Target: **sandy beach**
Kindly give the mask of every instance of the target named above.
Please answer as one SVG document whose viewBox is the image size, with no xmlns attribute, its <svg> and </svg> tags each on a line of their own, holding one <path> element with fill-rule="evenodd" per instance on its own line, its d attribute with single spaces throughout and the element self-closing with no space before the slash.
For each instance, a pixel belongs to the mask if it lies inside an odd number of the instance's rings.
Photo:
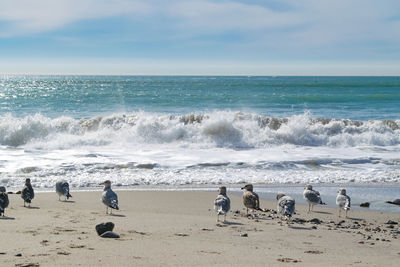
<svg viewBox="0 0 400 267">
<path fill-rule="evenodd" d="M 257 212 L 253 218 L 246 217 L 240 196 L 231 195 L 232 211 L 228 214 L 226 223 L 217 223 L 212 204 L 216 196 L 215 192 L 161 191 L 118 191 L 121 210 L 112 215 L 105 215 L 105 207 L 100 201 L 101 192 L 73 192 L 72 202 L 59 202 L 56 193 L 37 193 L 31 208 L 24 208 L 20 195 L 10 194 L 10 206 L 6 211 L 6 218 L 0 219 L 1 230 L 0 261 L 2 266 L 97 266 L 158 266 L 162 265 L 175 266 L 199 265 L 242 266 L 249 264 L 259 266 L 291 265 L 304 266 L 383 266 L 397 266 L 400 256 L 399 224 L 400 214 L 365 211 L 350 211 L 348 219 L 338 218 L 336 209 L 317 206 L 314 213 L 308 214 L 306 206 L 297 206 L 297 214 L 293 217 L 303 219 L 307 222 L 295 222 L 289 227 L 271 211 Z M 114 232 L 120 234 L 121 239 L 108 239 L 99 237 L 94 229 L 96 224 L 110 221 L 115 223 Z M 275 210 L 277 203 L 262 201 L 261 206 L 266 209 Z M 310 222 L 315 217 L 323 222 L 319 222 Z M 386 224 L 390 219 L 395 224 Z"/>
</svg>

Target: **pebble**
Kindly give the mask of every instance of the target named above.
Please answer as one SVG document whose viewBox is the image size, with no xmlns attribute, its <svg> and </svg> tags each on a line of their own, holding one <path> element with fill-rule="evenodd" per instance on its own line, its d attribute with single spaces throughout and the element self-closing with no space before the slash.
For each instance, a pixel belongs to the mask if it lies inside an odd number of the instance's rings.
<svg viewBox="0 0 400 267">
<path fill-rule="evenodd" d="M 309 221 L 310 222 L 316 224 L 321 224 L 322 221 L 317 218 L 314 218 Z"/>
<path fill-rule="evenodd" d="M 105 238 L 120 238 L 120 236 L 118 234 L 111 231 L 108 231 L 106 232 L 101 235 L 100 236 L 100 237 Z"/>
<path fill-rule="evenodd" d="M 14 256 L 18 257 L 21 257 L 22 255 L 23 254 L 19 253 Z"/>
<path fill-rule="evenodd" d="M 247 233 L 243 233 L 242 232 L 241 237 L 248 237 L 248 234 Z"/>
<path fill-rule="evenodd" d="M 392 225 L 396 225 L 399 223 L 391 220 L 389 220 L 385 223 L 388 224 Z"/>
<path fill-rule="evenodd" d="M 100 234 L 100 236 L 104 233 L 108 231 L 112 231 L 113 230 L 115 225 L 113 225 L 115 224 L 111 222 L 107 222 L 105 223 L 101 223 L 95 226 L 95 228 L 99 236 Z"/>
</svg>

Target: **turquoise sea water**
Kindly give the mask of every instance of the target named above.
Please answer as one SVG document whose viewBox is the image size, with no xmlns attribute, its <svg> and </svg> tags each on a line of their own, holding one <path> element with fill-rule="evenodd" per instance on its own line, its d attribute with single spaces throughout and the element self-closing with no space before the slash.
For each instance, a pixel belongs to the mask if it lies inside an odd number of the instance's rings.
<svg viewBox="0 0 400 267">
<path fill-rule="evenodd" d="M 363 185 L 373 191 L 372 197 L 382 201 L 387 196 L 394 197 L 393 188 L 400 189 L 400 77 L 243 77 L 111 76 L 0 76 L 0 183 L 10 188 L 20 188 L 26 177 L 30 177 L 35 187 L 44 190 L 53 189 L 56 180 L 67 179 L 74 188 L 96 188 L 99 182 L 109 178 L 117 186 L 132 188 L 143 186 L 214 186 L 227 183 L 232 189 L 243 183 L 264 184 L 265 194 L 269 194 L 268 184 L 288 186 L 296 184 L 300 191 L 289 193 L 301 195 L 302 184 L 311 183 L 328 186 L 327 194 L 333 199 L 338 185 L 352 186 L 355 199 L 365 200 Z"/>
<path fill-rule="evenodd" d="M 10 113 L 19 117 L 40 112 L 42 114 L 53 118 L 63 115 L 79 118 L 109 114 L 118 112 L 129 113 L 141 110 L 148 112 L 157 112 L 175 114 L 183 114 L 205 112 L 216 110 L 228 110 L 259 113 L 263 115 L 282 118 L 302 113 L 306 110 L 311 111 L 313 117 L 360 120 L 383 119 L 395 120 L 400 118 L 400 77 L 192 77 L 112 76 L 2 76 L 0 80 L 0 114 Z"/>
</svg>

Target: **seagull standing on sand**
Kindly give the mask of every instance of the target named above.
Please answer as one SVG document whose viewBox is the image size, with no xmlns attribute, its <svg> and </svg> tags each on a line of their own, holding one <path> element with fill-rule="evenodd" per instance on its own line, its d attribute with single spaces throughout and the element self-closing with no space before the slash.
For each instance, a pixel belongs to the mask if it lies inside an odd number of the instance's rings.
<svg viewBox="0 0 400 267">
<path fill-rule="evenodd" d="M 111 189 L 111 182 L 110 180 L 106 180 L 106 181 L 100 184 L 100 185 L 104 185 L 104 187 L 102 195 L 102 201 L 105 206 L 106 204 L 106 214 L 108 214 L 108 208 L 110 208 L 110 214 L 112 214 L 112 209 L 120 210 L 119 209 L 118 202 L 118 198 L 116 193 Z"/>
<path fill-rule="evenodd" d="M 25 203 L 29 203 L 28 204 L 30 208 L 31 201 L 34 197 L 34 190 L 31 184 L 31 182 L 30 178 L 27 178 L 25 182 L 25 185 L 21 192 L 21 197 L 24 201 L 24 206 L 25 208 Z"/>
<path fill-rule="evenodd" d="M 313 190 L 313 186 L 308 184 L 304 189 L 305 189 L 303 193 L 304 199 L 306 199 L 309 205 L 309 212 L 313 210 L 313 206 L 319 204 L 326 204 L 321 201 L 320 193 L 317 191 Z"/>
<path fill-rule="evenodd" d="M 0 215 L 3 215 L 4 218 L 5 214 L 5 208 L 7 208 L 9 204 L 9 200 L 8 196 L 6 192 L 6 188 L 4 186 L 0 186 Z"/>
<path fill-rule="evenodd" d="M 347 217 L 347 213 L 350 208 L 351 204 L 351 200 L 349 196 L 347 195 L 346 194 L 346 189 L 340 189 L 339 188 L 338 193 L 336 200 L 336 204 L 338 205 L 339 209 L 339 217 L 341 217 L 341 210 L 344 209 L 346 213 L 346 219 Z"/>
<path fill-rule="evenodd" d="M 63 180 L 62 181 L 58 181 L 56 184 L 56 192 L 59 196 L 59 202 L 61 196 L 65 196 L 65 201 L 71 197 L 72 197 L 69 192 L 69 185 L 67 181 Z"/>
<path fill-rule="evenodd" d="M 253 210 L 258 210 L 263 211 L 260 208 L 259 196 L 255 193 L 253 191 L 253 186 L 252 184 L 248 184 L 241 188 L 243 190 L 244 188 L 243 199 L 243 203 L 244 205 L 247 209 L 247 216 L 248 214 L 248 210 L 249 208 Z"/>
<path fill-rule="evenodd" d="M 277 194 L 276 198 L 278 202 L 277 207 L 277 212 L 283 215 L 288 222 L 289 223 L 291 217 L 295 212 L 295 201 L 292 197 L 279 193 L 281 194 Z"/>
<path fill-rule="evenodd" d="M 230 208 L 230 200 L 226 193 L 226 188 L 227 187 L 223 186 L 219 188 L 219 193 L 217 197 L 214 202 L 214 208 L 217 213 L 217 222 L 219 222 L 219 215 L 224 215 L 224 223 L 226 220 L 226 213 L 229 212 Z"/>
</svg>

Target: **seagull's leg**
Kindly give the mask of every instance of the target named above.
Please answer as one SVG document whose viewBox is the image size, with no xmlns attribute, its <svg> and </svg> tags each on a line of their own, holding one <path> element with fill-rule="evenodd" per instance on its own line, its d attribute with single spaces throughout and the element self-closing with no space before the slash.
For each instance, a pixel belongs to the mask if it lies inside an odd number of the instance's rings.
<svg viewBox="0 0 400 267">
<path fill-rule="evenodd" d="M 245 209 L 247 209 L 246 213 L 247 217 L 249 215 L 248 212 L 248 208 Z"/>
<path fill-rule="evenodd" d="M 25 206 L 25 199 L 24 201 L 24 208 Z"/>
<path fill-rule="evenodd" d="M 108 207 L 106 205 L 106 214 L 108 214 Z"/>
<path fill-rule="evenodd" d="M 341 215 L 341 208 L 339 206 L 339 214 L 338 216 L 340 219 Z"/>
<path fill-rule="evenodd" d="M 217 222 L 219 222 L 219 213 L 217 213 Z"/>
<path fill-rule="evenodd" d="M 346 208 L 345 212 L 345 216 L 347 219 L 347 214 L 348 210 Z"/>
<path fill-rule="evenodd" d="M 310 213 L 311 207 L 311 203 L 309 203 L 309 208 L 308 213 Z"/>
<path fill-rule="evenodd" d="M 224 215 L 224 224 L 226 221 L 226 212 Z"/>
<path fill-rule="evenodd" d="M 112 208 L 110 208 L 110 214 L 112 214 Z"/>
<path fill-rule="evenodd" d="M 59 197 L 59 201 L 61 201 L 60 198 L 60 194 Z"/>
</svg>

